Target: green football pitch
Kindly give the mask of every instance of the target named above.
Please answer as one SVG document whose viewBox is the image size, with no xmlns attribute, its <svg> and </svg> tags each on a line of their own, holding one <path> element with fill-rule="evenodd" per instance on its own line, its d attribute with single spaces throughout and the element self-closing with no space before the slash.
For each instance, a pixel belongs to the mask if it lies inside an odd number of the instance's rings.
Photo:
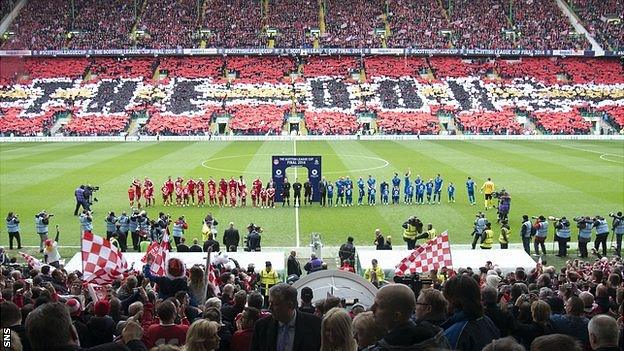
<svg viewBox="0 0 624 351">
<path fill-rule="evenodd" d="M 209 142 L 155 142 L 25 143 L 0 143 L 0 214 L 16 211 L 20 215 L 23 245 L 38 245 L 38 238 L 34 230 L 34 214 L 43 209 L 55 214 L 51 223 L 60 225 L 62 245 L 79 245 L 79 220 L 72 215 L 75 203 L 73 193 L 77 185 L 89 183 L 100 188 L 96 195 L 99 200 L 94 206 L 94 230 L 101 235 L 105 230 L 104 219 L 108 211 L 130 211 L 126 191 L 133 177 L 142 179 L 148 175 L 155 183 L 156 206 L 147 210 L 152 218 L 161 210 L 175 217 L 185 215 L 190 226 L 186 238 L 201 237 L 201 219 L 210 211 L 218 219 L 221 234 L 231 220 L 241 230 L 251 222 L 264 227 L 263 246 L 307 246 L 312 232 L 321 233 L 324 245 L 338 245 L 348 236 L 354 236 L 357 245 L 372 245 L 374 229 L 380 228 L 385 235 L 391 235 L 395 245 L 403 245 L 401 224 L 411 215 L 417 215 L 425 224 L 432 223 L 439 233 L 447 229 L 452 243 L 469 243 L 475 214 L 483 208 L 483 196 L 477 192 L 477 206 L 469 206 L 465 186 L 466 177 L 471 176 L 479 186 L 490 176 L 498 189 L 505 188 L 512 196 L 510 220 L 514 243 L 519 241 L 518 230 L 522 214 L 553 216 L 606 215 L 610 212 L 624 210 L 624 143 L 620 141 L 323 141 Z M 274 209 L 251 208 L 248 196 L 248 208 L 195 208 L 162 207 L 159 190 L 166 177 L 220 178 L 243 175 L 249 186 L 257 175 L 266 183 L 271 171 L 271 155 L 322 155 L 323 175 L 332 182 L 341 176 L 350 176 L 353 180 L 373 174 L 379 185 L 383 180 L 390 181 L 396 171 L 401 177 L 410 166 L 413 180 L 416 175 L 431 179 L 439 172 L 444 180 L 442 203 L 438 205 L 380 205 L 376 206 L 321 208 L 317 204 L 297 209 L 278 206 Z M 456 203 L 446 203 L 446 189 L 449 181 L 456 185 Z M 307 169 L 288 168 L 290 182 L 296 176 L 303 182 Z M 4 227 L 0 244 L 8 247 L 8 236 Z M 495 223 L 496 210 L 489 210 L 486 217 Z"/>
</svg>

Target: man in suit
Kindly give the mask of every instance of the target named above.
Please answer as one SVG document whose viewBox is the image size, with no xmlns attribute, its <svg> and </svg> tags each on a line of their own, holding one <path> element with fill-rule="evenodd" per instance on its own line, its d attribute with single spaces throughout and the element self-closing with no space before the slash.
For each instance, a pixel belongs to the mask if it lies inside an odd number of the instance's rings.
<svg viewBox="0 0 624 351">
<path fill-rule="evenodd" d="M 285 283 L 280 283 L 271 288 L 269 294 L 269 304 L 272 315 L 264 318 L 256 322 L 252 339 L 251 348 L 252 351 L 290 351 L 294 350 L 303 351 L 316 351 L 320 349 L 320 339 L 321 319 L 313 315 L 303 312 L 297 310 L 298 303 L 297 298 L 297 290 L 293 287 Z"/>
<path fill-rule="evenodd" d="M 320 206 L 325 208 L 326 204 L 327 192 L 327 183 L 325 179 L 325 177 L 323 177 L 319 183 L 318 185 L 318 189 L 320 196 Z"/>
<path fill-rule="evenodd" d="M 225 246 L 227 252 L 236 252 L 240 241 L 240 237 L 238 229 L 234 228 L 234 222 L 229 222 L 229 228 L 225 230 L 223 238 L 223 243 Z"/>
<path fill-rule="evenodd" d="M 300 277 L 302 275 L 302 271 L 300 265 L 300 264 L 296 258 L 296 251 L 292 250 L 288 258 L 287 265 L 287 276 L 296 275 Z"/>
</svg>

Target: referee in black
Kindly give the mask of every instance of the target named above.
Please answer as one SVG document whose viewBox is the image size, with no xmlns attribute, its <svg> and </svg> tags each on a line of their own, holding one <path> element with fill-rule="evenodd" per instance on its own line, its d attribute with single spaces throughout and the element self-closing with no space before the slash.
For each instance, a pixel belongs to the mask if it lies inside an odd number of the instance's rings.
<svg viewBox="0 0 624 351">
<path fill-rule="evenodd" d="M 299 179 L 295 179 L 295 181 L 292 186 L 293 188 L 294 197 L 294 201 L 293 202 L 295 207 L 300 207 L 301 195 L 302 184 L 297 180 Z"/>
<path fill-rule="evenodd" d="M 304 204 L 306 204 L 310 205 L 312 201 L 312 187 L 309 179 L 309 177 L 303 185 L 304 191 Z"/>
<path fill-rule="evenodd" d="M 284 178 L 283 188 L 282 192 L 283 200 L 282 206 L 283 208 L 285 204 L 289 204 L 287 205 L 290 206 L 290 194 L 291 184 L 289 183 L 287 178 Z"/>
</svg>

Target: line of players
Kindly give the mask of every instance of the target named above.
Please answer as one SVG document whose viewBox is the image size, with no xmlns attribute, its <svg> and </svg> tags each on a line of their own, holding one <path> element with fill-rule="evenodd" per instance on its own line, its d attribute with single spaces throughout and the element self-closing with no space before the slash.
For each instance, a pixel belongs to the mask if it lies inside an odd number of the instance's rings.
<svg viewBox="0 0 624 351">
<path fill-rule="evenodd" d="M 161 187 L 161 194 L 164 206 L 173 206 L 184 207 L 195 206 L 199 207 L 214 206 L 247 207 L 247 195 L 250 195 L 252 207 L 270 208 L 274 207 L 275 189 L 272 179 L 263 188 L 263 182 L 257 177 L 253 182 L 250 190 L 248 193 L 246 182 L 241 175 L 237 181 L 233 176 L 228 181 L 221 177 L 218 183 L 211 177 L 206 183 L 201 177 L 196 180 L 190 178 L 185 181 L 182 177 L 177 177 L 175 181 L 169 176 Z M 135 178 L 127 190 L 130 207 L 141 208 L 141 195 L 143 195 L 145 207 L 154 206 L 154 185 L 150 178 L 146 177 L 143 182 Z M 206 193 L 206 184 L 208 189 Z"/>
</svg>

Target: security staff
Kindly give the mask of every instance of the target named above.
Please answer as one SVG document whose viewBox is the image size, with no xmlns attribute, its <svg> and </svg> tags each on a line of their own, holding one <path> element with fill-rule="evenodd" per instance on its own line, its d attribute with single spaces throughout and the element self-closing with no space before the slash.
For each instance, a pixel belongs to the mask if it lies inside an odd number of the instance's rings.
<svg viewBox="0 0 624 351">
<path fill-rule="evenodd" d="M 555 256 L 562 257 L 567 257 L 567 244 L 570 240 L 571 235 L 570 222 L 565 218 L 567 217 L 563 217 L 555 224 L 556 232 L 556 238 L 555 238 L 558 243 L 558 254 Z"/>
<path fill-rule="evenodd" d="M 474 223 L 473 240 L 471 246 L 473 250 L 476 248 L 476 245 L 479 240 L 483 241 L 483 240 L 482 236 L 488 222 L 489 221 L 485 218 L 485 214 L 480 212 L 477 216 Z"/>
<path fill-rule="evenodd" d="M 17 249 L 21 249 L 21 245 L 20 228 L 19 224 L 20 222 L 18 216 L 13 212 L 9 212 L 7 216 L 6 221 L 7 231 L 9 235 L 9 242 L 10 250 L 13 250 L 13 243 L 14 237 L 17 241 Z"/>
<path fill-rule="evenodd" d="M 619 256 L 621 255 L 622 238 L 624 235 L 624 218 L 622 213 L 621 211 L 611 217 L 615 218 L 613 219 L 612 228 L 616 237 L 616 255 Z"/>
<path fill-rule="evenodd" d="M 481 249 L 490 249 L 492 248 L 494 232 L 491 228 L 491 223 L 488 222 L 483 232 L 482 237 L 482 241 L 480 245 Z"/>
<path fill-rule="evenodd" d="M 297 180 L 299 179 L 295 179 L 295 181 L 292 186 L 294 195 L 294 200 L 293 202 L 295 207 L 299 207 L 301 203 L 301 194 L 302 184 Z"/>
<path fill-rule="evenodd" d="M 48 230 L 49 220 L 52 215 L 48 213 L 44 210 L 39 213 L 35 215 L 35 222 L 36 230 L 40 237 L 40 253 L 43 253 L 44 245 L 45 241 L 49 238 L 48 237 L 49 228 Z"/>
<path fill-rule="evenodd" d="M 507 220 L 502 220 L 501 223 L 501 232 L 499 236 L 499 240 L 500 248 L 503 249 L 508 249 L 509 240 L 510 228 Z"/>
<path fill-rule="evenodd" d="M 265 269 L 260 272 L 260 291 L 264 298 L 264 305 L 268 307 L 268 302 L 269 298 L 268 297 L 270 288 L 277 284 L 279 281 L 279 276 L 277 272 L 272 269 L 272 263 L 269 261 L 265 261 Z"/>
<path fill-rule="evenodd" d="M 411 216 L 407 221 L 403 223 L 402 227 L 404 228 L 403 237 L 404 241 L 406 241 L 408 250 L 412 250 L 415 248 L 416 240 L 420 238 L 423 238 L 427 236 L 427 234 L 422 234 L 423 223 L 415 216 Z"/>
</svg>

